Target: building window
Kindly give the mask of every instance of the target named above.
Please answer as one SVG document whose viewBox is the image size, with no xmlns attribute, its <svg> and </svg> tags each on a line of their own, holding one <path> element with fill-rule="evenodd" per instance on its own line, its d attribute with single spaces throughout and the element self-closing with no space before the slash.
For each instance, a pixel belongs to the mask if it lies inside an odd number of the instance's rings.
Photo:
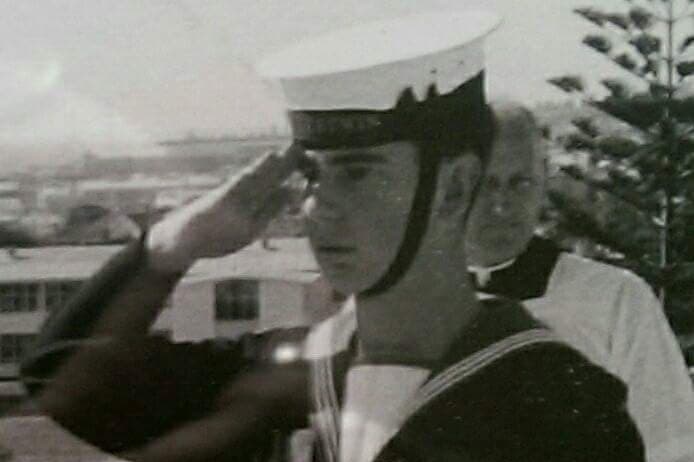
<svg viewBox="0 0 694 462">
<path fill-rule="evenodd" d="M 259 315 L 259 286 L 258 281 L 250 280 L 230 280 L 216 283 L 215 288 L 215 316 L 217 320 L 250 320 L 257 319 Z"/>
<path fill-rule="evenodd" d="M 47 282 L 45 285 L 45 305 L 47 310 L 51 310 L 60 308 L 65 305 L 78 289 L 81 283 L 80 281 L 60 281 L 58 282 Z"/>
<path fill-rule="evenodd" d="M 35 338 L 35 335 L 31 334 L 4 334 L 0 336 L 0 363 L 18 363 L 31 348 Z"/>
<path fill-rule="evenodd" d="M 0 284 L 0 313 L 17 312 L 26 312 L 35 311 L 38 307 L 38 283 L 17 283 L 15 284 Z"/>
</svg>

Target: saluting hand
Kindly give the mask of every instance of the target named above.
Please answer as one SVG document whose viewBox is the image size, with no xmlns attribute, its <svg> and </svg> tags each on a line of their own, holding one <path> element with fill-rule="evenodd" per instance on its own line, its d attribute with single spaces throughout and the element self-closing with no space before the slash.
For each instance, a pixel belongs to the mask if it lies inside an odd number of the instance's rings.
<svg viewBox="0 0 694 462">
<path fill-rule="evenodd" d="M 147 246 L 150 265 L 155 269 L 168 272 L 185 271 L 196 259 L 219 257 L 237 251 L 254 241 L 272 219 L 286 204 L 290 195 L 288 189 L 283 183 L 297 166 L 303 149 L 293 144 L 281 154 L 269 153 L 218 187 L 183 207 L 175 211 L 153 226 L 147 238 Z"/>
</svg>

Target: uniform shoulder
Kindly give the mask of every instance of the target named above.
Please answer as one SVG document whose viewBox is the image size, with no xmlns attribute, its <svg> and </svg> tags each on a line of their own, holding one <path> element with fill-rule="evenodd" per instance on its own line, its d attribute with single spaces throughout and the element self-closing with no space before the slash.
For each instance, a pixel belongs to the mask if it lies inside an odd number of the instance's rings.
<svg viewBox="0 0 694 462">
<path fill-rule="evenodd" d="M 541 460 L 550 455 L 555 460 L 641 460 L 643 449 L 639 433 L 625 410 L 626 390 L 622 382 L 590 362 L 575 350 L 559 342 L 544 341 L 530 343 L 509 350 L 472 373 L 459 375 L 457 380 L 445 388 L 434 382 L 434 392 L 425 396 L 428 400 L 413 417 L 409 424 L 412 429 L 439 439 L 441 446 L 461 444 L 484 460 L 507 460 L 512 453 L 515 460 Z M 469 439 L 460 435 L 475 435 Z"/>
<path fill-rule="evenodd" d="M 622 268 L 567 252 L 561 252 L 553 274 L 550 281 L 550 289 L 557 285 L 571 283 L 578 286 L 591 287 L 597 289 L 601 287 L 609 287 L 613 289 L 643 291 L 650 292 L 651 290 L 647 283 L 640 277 L 628 269 Z"/>
<path fill-rule="evenodd" d="M 458 337 L 440 363 L 432 371 L 432 376 L 454 365 L 465 361 L 470 355 L 479 354 L 486 355 L 485 351 L 494 351 L 497 345 L 513 344 L 516 340 L 529 339 L 535 339 L 536 334 L 556 340 L 555 335 L 541 322 L 534 318 L 518 301 L 502 298 L 494 298 L 482 301 L 482 308 L 476 319 L 460 332 Z"/>
</svg>

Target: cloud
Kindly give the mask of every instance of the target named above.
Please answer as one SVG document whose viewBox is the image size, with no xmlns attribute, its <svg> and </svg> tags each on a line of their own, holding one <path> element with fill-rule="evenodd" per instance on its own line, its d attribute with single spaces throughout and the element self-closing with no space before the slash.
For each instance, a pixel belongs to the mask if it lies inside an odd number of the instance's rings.
<svg viewBox="0 0 694 462">
<path fill-rule="evenodd" d="M 0 94 L 6 95 L 0 100 L 0 153 L 5 164 L 10 162 L 29 163 L 48 160 L 59 156 L 63 162 L 77 157 L 88 150 L 100 155 L 133 155 L 156 152 L 155 138 L 112 108 L 68 88 L 62 78 L 62 65 L 56 59 L 27 60 L 0 58 Z"/>
<path fill-rule="evenodd" d="M 0 57 L 0 90 L 4 96 L 0 101 L 0 126 L 15 125 L 30 117 L 50 95 L 60 79 L 61 73 L 61 66 L 55 60 L 37 61 L 22 61 L 8 57 Z"/>
</svg>

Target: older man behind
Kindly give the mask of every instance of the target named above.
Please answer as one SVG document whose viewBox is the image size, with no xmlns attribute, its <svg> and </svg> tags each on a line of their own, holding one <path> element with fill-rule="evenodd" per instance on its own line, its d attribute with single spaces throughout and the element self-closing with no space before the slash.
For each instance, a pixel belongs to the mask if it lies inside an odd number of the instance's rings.
<svg viewBox="0 0 694 462">
<path fill-rule="evenodd" d="M 540 131 L 532 114 L 520 105 L 504 102 L 495 105 L 499 126 L 487 172 L 468 223 L 467 242 L 469 269 L 475 274 L 480 296 L 500 295 L 521 300 L 526 308 L 594 362 L 602 366 L 625 382 L 628 388 L 628 408 L 644 438 L 649 461 L 673 461 L 694 460 L 694 396 L 681 353 L 657 300 L 650 289 L 640 278 L 625 270 L 562 252 L 551 243 L 534 235 L 545 190 L 546 162 Z"/>
</svg>

